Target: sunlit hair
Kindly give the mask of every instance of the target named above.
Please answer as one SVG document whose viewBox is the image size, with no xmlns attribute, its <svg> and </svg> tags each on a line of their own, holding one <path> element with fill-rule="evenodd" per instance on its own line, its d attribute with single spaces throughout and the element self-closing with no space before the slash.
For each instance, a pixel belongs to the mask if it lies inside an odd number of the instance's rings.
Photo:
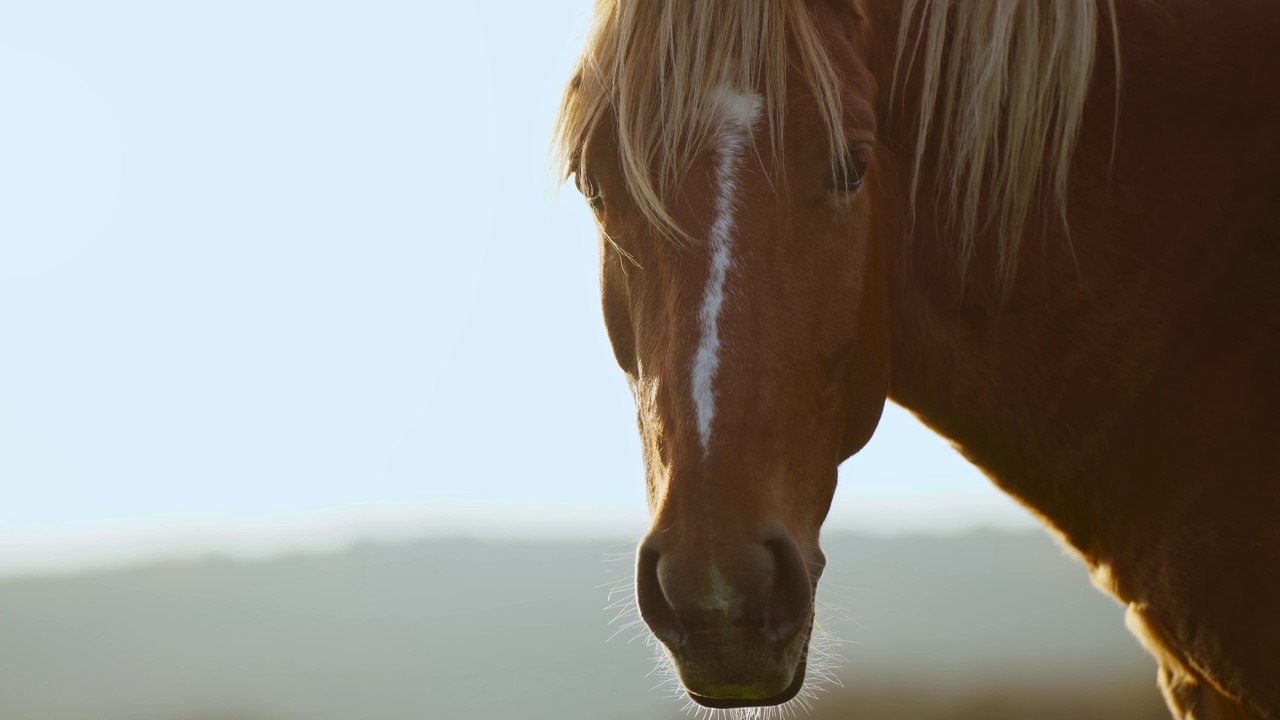
<svg viewBox="0 0 1280 720">
<path fill-rule="evenodd" d="M 1070 166 L 1091 82 L 1098 36 L 1099 8 L 1096 0 L 905 0 L 893 82 L 894 93 L 912 72 L 919 73 L 920 90 L 911 189 L 913 207 L 917 199 L 923 158 L 931 148 L 937 152 L 939 175 L 938 209 L 950 220 L 948 229 L 957 236 L 960 265 L 964 268 L 972 256 L 976 234 L 993 237 L 998 241 L 999 277 L 1007 285 L 1012 279 L 1026 222 L 1038 197 L 1049 197 L 1065 218 L 1065 199 Z M 1102 0 L 1108 7 L 1113 39 L 1116 35 L 1114 0 Z"/>
<path fill-rule="evenodd" d="M 721 120 L 723 88 L 761 94 L 771 153 L 779 153 L 785 117 L 787 72 L 793 51 L 818 106 L 833 159 L 845 158 L 846 142 L 842 131 L 841 82 L 804 0 L 598 0 L 588 42 L 563 101 L 556 131 L 554 154 L 563 178 L 577 171 L 584 144 L 599 122 L 613 121 L 622 173 L 632 200 L 649 223 L 677 240 L 689 239 L 667 210 L 667 200 L 696 154 L 708 148 Z"/>
<path fill-rule="evenodd" d="M 933 198 L 956 242 L 962 269 L 970 259 L 979 233 L 998 242 L 999 278 L 1007 285 L 1013 276 L 1025 226 L 1039 198 L 1051 199 L 1065 218 L 1065 198 L 1070 162 L 1080 129 L 1098 42 L 1099 4 L 1106 4 L 1115 38 L 1115 0 L 905 0 L 892 85 L 895 93 L 914 75 L 919 85 L 911 186 L 912 207 L 917 206 L 921 167 L 928 152 L 936 155 L 941 198 Z M 785 117 L 787 69 L 793 53 L 818 107 L 835 171 L 847 148 L 841 128 L 841 79 L 804 0 L 598 0 L 586 47 L 564 97 L 556 129 L 554 153 L 562 178 L 577 172 L 585 142 L 600 122 L 613 122 L 618 144 L 618 157 L 630 197 L 648 222 L 675 239 L 688 239 L 668 210 L 667 199 L 696 154 L 708 147 L 720 121 L 719 91 L 726 86 L 762 94 L 771 153 L 779 154 Z"/>
</svg>

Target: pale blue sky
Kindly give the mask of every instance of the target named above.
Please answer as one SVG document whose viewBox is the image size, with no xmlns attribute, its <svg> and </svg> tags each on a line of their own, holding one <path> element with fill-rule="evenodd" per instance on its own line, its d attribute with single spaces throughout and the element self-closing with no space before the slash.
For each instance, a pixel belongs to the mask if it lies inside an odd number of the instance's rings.
<svg viewBox="0 0 1280 720">
<path fill-rule="evenodd" d="M 521 534 L 633 533 L 643 522 L 643 491 L 632 403 L 608 349 L 599 315 L 594 232 L 584 204 L 571 188 L 555 198 L 544 165 L 553 112 L 587 22 L 588 0 L 482 3 L 241 1 L 133 2 L 10 0 L 0 4 L 0 525 L 0 569 L 132 544 L 130 552 L 235 542 L 256 534 L 265 545 L 300 535 L 455 532 Z M 1019 524 L 1027 519 L 945 445 L 893 407 L 868 451 L 845 466 L 832 523 L 882 530 L 948 528 L 977 522 Z"/>
</svg>

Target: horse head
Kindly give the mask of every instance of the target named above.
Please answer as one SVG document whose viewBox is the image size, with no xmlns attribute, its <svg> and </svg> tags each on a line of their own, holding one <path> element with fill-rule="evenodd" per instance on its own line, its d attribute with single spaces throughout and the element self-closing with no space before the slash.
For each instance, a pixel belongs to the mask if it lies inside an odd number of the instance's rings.
<svg viewBox="0 0 1280 720">
<path fill-rule="evenodd" d="M 885 260 L 873 228 L 872 201 L 877 192 L 875 82 L 858 51 L 864 23 L 850 2 L 749 0 L 742 2 L 601 2 L 587 53 L 567 94 L 559 128 L 565 169 L 591 204 L 599 225 L 603 309 L 610 342 L 636 400 L 652 526 L 637 552 L 636 591 L 640 614 L 666 650 L 691 699 L 718 708 L 777 705 L 793 698 L 803 687 L 816 588 L 824 563 L 818 536 L 833 497 L 839 463 L 866 444 L 879 420 L 888 387 L 888 306 Z"/>
</svg>

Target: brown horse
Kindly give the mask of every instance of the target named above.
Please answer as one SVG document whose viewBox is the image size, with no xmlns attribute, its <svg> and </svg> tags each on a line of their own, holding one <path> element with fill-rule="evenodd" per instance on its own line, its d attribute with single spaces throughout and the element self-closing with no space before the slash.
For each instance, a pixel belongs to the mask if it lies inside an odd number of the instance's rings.
<svg viewBox="0 0 1280 720">
<path fill-rule="evenodd" d="M 713 708 L 772 706 L 791 700 L 804 683 L 816 585 L 824 564 L 818 536 L 835 488 L 837 465 L 868 442 L 887 396 L 913 411 L 1040 517 L 1091 567 L 1097 585 L 1127 605 L 1129 626 L 1158 660 L 1158 681 L 1174 714 L 1183 718 L 1280 718 L 1280 2 L 1231 0 L 598 0 L 594 30 L 562 106 L 558 155 L 595 211 L 600 225 L 604 315 L 611 343 L 636 399 L 653 524 L 637 555 L 636 593 L 641 614 L 672 660 L 691 699 Z"/>
</svg>

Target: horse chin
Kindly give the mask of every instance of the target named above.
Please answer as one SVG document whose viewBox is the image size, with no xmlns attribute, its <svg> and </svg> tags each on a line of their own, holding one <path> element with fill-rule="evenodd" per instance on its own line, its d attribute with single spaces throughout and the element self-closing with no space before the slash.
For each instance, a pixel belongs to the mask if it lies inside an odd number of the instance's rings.
<svg viewBox="0 0 1280 720">
<path fill-rule="evenodd" d="M 740 709 L 758 707 L 772 707 L 785 704 L 794 699 L 804 688 L 806 677 L 810 635 L 812 631 L 812 618 L 810 625 L 805 631 L 805 636 L 799 657 L 789 685 L 781 692 L 772 696 L 760 698 L 725 697 L 713 697 L 701 695 L 686 688 L 686 693 L 691 700 L 701 706 L 712 709 Z"/>
<path fill-rule="evenodd" d="M 804 687 L 807 665 L 807 660 L 802 658 L 796 668 L 792 682 L 785 691 L 774 696 L 760 699 L 712 698 L 699 695 L 690 691 L 685 691 L 689 698 L 699 705 L 712 709 L 739 709 L 757 707 L 771 707 L 785 704 L 795 698 Z"/>
</svg>

